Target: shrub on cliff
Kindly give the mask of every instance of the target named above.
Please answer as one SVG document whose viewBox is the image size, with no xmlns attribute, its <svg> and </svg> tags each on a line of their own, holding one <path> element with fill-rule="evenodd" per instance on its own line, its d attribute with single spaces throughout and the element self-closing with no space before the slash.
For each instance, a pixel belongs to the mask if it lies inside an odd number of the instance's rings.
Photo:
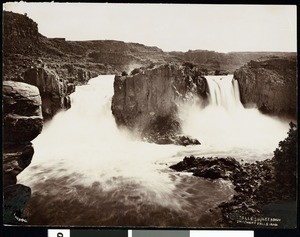
<svg viewBox="0 0 300 237">
<path fill-rule="evenodd" d="M 290 122 L 290 128 L 288 132 L 288 137 L 283 140 L 279 142 L 279 146 L 274 152 L 274 157 L 275 179 L 278 184 L 284 189 L 295 190 L 296 186 L 296 169 L 297 147 L 297 139 L 298 141 L 297 127 L 294 123 Z"/>
<path fill-rule="evenodd" d="M 123 71 L 121 75 L 124 76 L 128 76 L 127 72 L 125 71 Z"/>
<path fill-rule="evenodd" d="M 152 62 L 147 68 L 148 69 L 153 69 L 155 67 L 155 63 Z"/>
<path fill-rule="evenodd" d="M 140 73 L 141 69 L 140 71 L 140 68 L 136 68 L 132 70 L 130 74 L 133 75 Z"/>
<path fill-rule="evenodd" d="M 187 67 L 191 69 L 194 69 L 192 68 L 196 67 L 196 65 L 190 62 L 184 62 L 182 65 L 182 66 Z"/>
</svg>

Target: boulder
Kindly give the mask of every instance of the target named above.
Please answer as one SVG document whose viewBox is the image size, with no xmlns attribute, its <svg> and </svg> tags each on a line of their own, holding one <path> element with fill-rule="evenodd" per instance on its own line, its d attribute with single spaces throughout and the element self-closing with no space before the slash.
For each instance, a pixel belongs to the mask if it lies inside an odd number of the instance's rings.
<svg viewBox="0 0 300 237">
<path fill-rule="evenodd" d="M 194 176 L 213 179 L 223 178 L 224 179 L 229 179 L 227 178 L 233 179 L 234 175 L 239 174 L 243 167 L 235 159 L 230 157 L 224 158 L 211 157 L 209 158 L 200 157 L 196 158 L 193 156 L 189 156 L 191 157 L 186 157 L 180 162 L 169 167 L 177 171 L 182 171 L 193 172 Z"/>
<path fill-rule="evenodd" d="M 265 113 L 296 118 L 296 100 L 297 62 L 292 58 L 273 58 L 275 57 L 250 62 L 234 72 L 234 78 L 238 80 L 240 89 L 241 100 L 244 105 L 249 106 L 256 105 L 260 111 Z"/>
<path fill-rule="evenodd" d="M 25 83 L 9 81 L 3 81 L 3 112 L 4 134 L 4 142 L 13 144 L 26 143 L 32 140 L 41 132 L 43 124 L 43 119 L 41 111 L 41 98 L 37 87 L 29 85 Z"/>
</svg>

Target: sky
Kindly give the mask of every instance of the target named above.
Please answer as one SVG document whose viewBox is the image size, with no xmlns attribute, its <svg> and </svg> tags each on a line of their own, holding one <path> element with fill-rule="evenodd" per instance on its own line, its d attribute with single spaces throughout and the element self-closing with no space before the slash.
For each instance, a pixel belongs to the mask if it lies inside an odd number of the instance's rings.
<svg viewBox="0 0 300 237">
<path fill-rule="evenodd" d="M 276 51 L 297 52 L 297 20 L 296 5 L 215 5 L 193 4 L 120 4 L 98 3 L 34 3 L 16 2 L 3 4 L 4 10 L 25 14 L 38 23 L 39 32 L 48 37 L 62 37 L 68 40 L 117 40 L 140 43 L 150 46 L 156 46 L 165 51 L 185 51 L 198 49 L 222 52 L 251 51 Z"/>
</svg>

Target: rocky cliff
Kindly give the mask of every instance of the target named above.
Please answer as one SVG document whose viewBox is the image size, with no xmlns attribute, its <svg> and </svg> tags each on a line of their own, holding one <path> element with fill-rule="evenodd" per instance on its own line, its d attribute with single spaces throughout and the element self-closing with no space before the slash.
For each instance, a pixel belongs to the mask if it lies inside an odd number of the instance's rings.
<svg viewBox="0 0 300 237">
<path fill-rule="evenodd" d="M 181 60 L 193 63 L 207 72 L 204 73 L 209 74 L 221 75 L 224 74 L 233 73 L 234 71 L 252 60 L 256 60 L 262 57 L 274 56 L 283 57 L 292 57 L 290 56 L 296 57 L 296 53 L 276 52 L 239 52 L 221 53 L 213 51 L 205 50 L 190 50 L 186 52 L 170 52 L 170 56 L 171 55 Z"/>
<path fill-rule="evenodd" d="M 4 223 L 17 223 L 23 220 L 22 217 L 22 211 L 30 196 L 30 188 L 20 184 L 17 184 L 17 175 L 25 169 L 31 162 L 34 151 L 31 142 L 42 130 L 43 124 L 43 120 L 41 108 L 41 99 L 38 88 L 34 86 L 25 83 L 9 81 L 5 81 L 3 84 L 3 164 L 3 177 L 4 199 Z"/>
<path fill-rule="evenodd" d="M 69 95 L 75 91 L 75 86 L 73 83 L 69 83 L 67 80 L 63 80 L 52 70 L 45 68 L 32 68 L 25 71 L 24 76 L 24 82 L 38 87 L 42 100 L 42 110 L 44 118 L 50 118 L 54 116 L 59 110 L 64 109 L 68 109 L 71 107 L 71 103 Z"/>
<path fill-rule="evenodd" d="M 239 82 L 241 98 L 242 103 L 246 105 L 246 106 L 255 104 L 261 112 L 272 114 L 287 116 L 294 118 L 296 118 L 296 93 L 297 89 L 296 84 L 297 77 L 296 73 L 297 66 L 295 58 L 281 58 L 273 57 L 265 59 L 250 62 L 234 72 L 234 76 Z"/>
<path fill-rule="evenodd" d="M 100 74 L 120 74 L 124 71 L 129 72 L 134 68 L 140 66 L 146 66 L 152 63 L 164 63 L 178 60 L 156 47 L 150 47 L 136 43 L 126 43 L 121 41 L 107 40 L 83 41 L 69 41 L 62 38 L 48 38 L 42 35 L 38 31 L 38 25 L 25 15 L 4 11 L 3 18 L 3 28 L 4 32 L 3 36 L 4 68 L 4 80 L 15 80 L 20 81 L 23 77 L 25 71 L 31 67 L 35 67 L 41 63 L 56 72 L 62 79 L 66 78 L 69 81 L 84 83 L 89 79 Z"/>
<path fill-rule="evenodd" d="M 127 76 L 116 76 L 114 83 L 114 95 L 112 101 L 112 111 L 115 117 L 117 124 L 125 126 L 134 129 L 148 140 L 160 143 L 169 143 L 169 137 L 173 138 L 180 133 L 180 121 L 177 114 L 179 104 L 185 102 L 192 101 L 199 97 L 206 98 L 207 85 L 206 81 L 201 72 L 197 67 L 192 67 L 166 64 L 151 68 L 134 70 L 133 75 Z"/>
<path fill-rule="evenodd" d="M 23 77 L 25 71 L 31 66 L 35 66 L 41 62 L 51 69 L 55 70 L 59 76 L 75 82 L 84 83 L 90 78 L 100 74 L 113 74 L 120 75 L 124 71 L 128 73 L 134 68 L 142 66 L 146 67 L 152 63 L 158 64 L 190 62 L 205 70 L 207 74 L 231 73 L 243 65 L 251 60 L 255 60 L 263 56 L 275 55 L 280 56 L 286 55 L 288 53 L 270 53 L 266 52 L 258 53 L 247 52 L 227 53 L 220 53 L 212 51 L 202 50 L 190 50 L 186 52 L 165 52 L 156 47 L 151 47 L 136 43 L 126 43 L 121 41 L 109 40 L 75 41 L 69 41 L 63 38 L 48 38 L 38 33 L 38 25 L 27 16 L 11 12 L 3 11 L 3 31 L 4 75 L 6 80 L 12 80 Z"/>
</svg>

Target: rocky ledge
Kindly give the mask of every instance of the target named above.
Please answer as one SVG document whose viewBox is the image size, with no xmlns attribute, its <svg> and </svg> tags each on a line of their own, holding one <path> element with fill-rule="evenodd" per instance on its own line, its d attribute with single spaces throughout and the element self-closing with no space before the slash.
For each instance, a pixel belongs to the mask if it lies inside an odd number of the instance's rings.
<svg viewBox="0 0 300 237">
<path fill-rule="evenodd" d="M 112 101 L 112 112 L 118 125 L 126 127 L 137 132 L 144 140 L 161 144 L 167 144 L 171 143 L 180 144 L 200 144 L 199 141 L 181 135 L 181 122 L 178 116 L 178 108 L 181 103 L 186 103 L 195 101 L 201 98 L 205 99 L 207 95 L 207 86 L 206 81 L 201 72 L 197 67 L 189 65 L 173 65 L 165 64 L 156 66 L 153 65 L 147 68 L 138 68 L 133 70 L 130 75 L 116 76 L 114 83 L 114 95 Z"/>
<path fill-rule="evenodd" d="M 195 177 L 196 176 L 213 180 L 218 178 L 229 180 L 234 184 L 236 193 L 233 197 L 231 201 L 220 204 L 219 206 L 223 215 L 223 225 L 228 226 L 253 226 L 261 224 L 265 224 L 264 227 L 271 223 L 260 223 L 259 218 L 265 217 L 264 209 L 267 204 L 280 203 L 284 201 L 289 201 L 295 205 L 296 201 L 296 160 L 297 156 L 296 152 L 297 140 L 297 129 L 295 125 L 291 123 L 291 127 L 287 138 L 279 143 L 279 147 L 274 152 L 274 158 L 262 161 L 258 161 L 254 163 L 241 163 L 230 157 L 224 158 L 211 157 L 209 158 L 189 156 L 185 158 L 180 162 L 169 167 L 178 171 L 192 172 Z M 248 220 L 257 220 L 252 222 Z M 274 225 L 279 223 L 273 223 Z"/>
<path fill-rule="evenodd" d="M 21 184 L 17 184 L 17 175 L 23 171 L 31 162 L 34 151 L 31 141 L 42 132 L 43 120 L 41 108 L 42 103 L 38 88 L 28 84 L 20 82 L 4 81 L 3 86 L 3 134 L 4 138 L 3 147 L 3 177 L 4 199 L 4 208 L 3 212 L 4 216 L 4 223 L 9 224 L 22 223 L 26 221 L 22 216 L 23 209 L 31 194 L 30 188 Z"/>
<path fill-rule="evenodd" d="M 291 57 L 287 58 L 272 57 L 272 58 L 263 59 L 250 62 L 234 72 L 234 78 L 238 80 L 239 84 L 242 103 L 247 106 L 256 105 L 260 111 L 265 113 L 296 118 L 296 95 L 297 67 L 296 58 Z"/>
</svg>

